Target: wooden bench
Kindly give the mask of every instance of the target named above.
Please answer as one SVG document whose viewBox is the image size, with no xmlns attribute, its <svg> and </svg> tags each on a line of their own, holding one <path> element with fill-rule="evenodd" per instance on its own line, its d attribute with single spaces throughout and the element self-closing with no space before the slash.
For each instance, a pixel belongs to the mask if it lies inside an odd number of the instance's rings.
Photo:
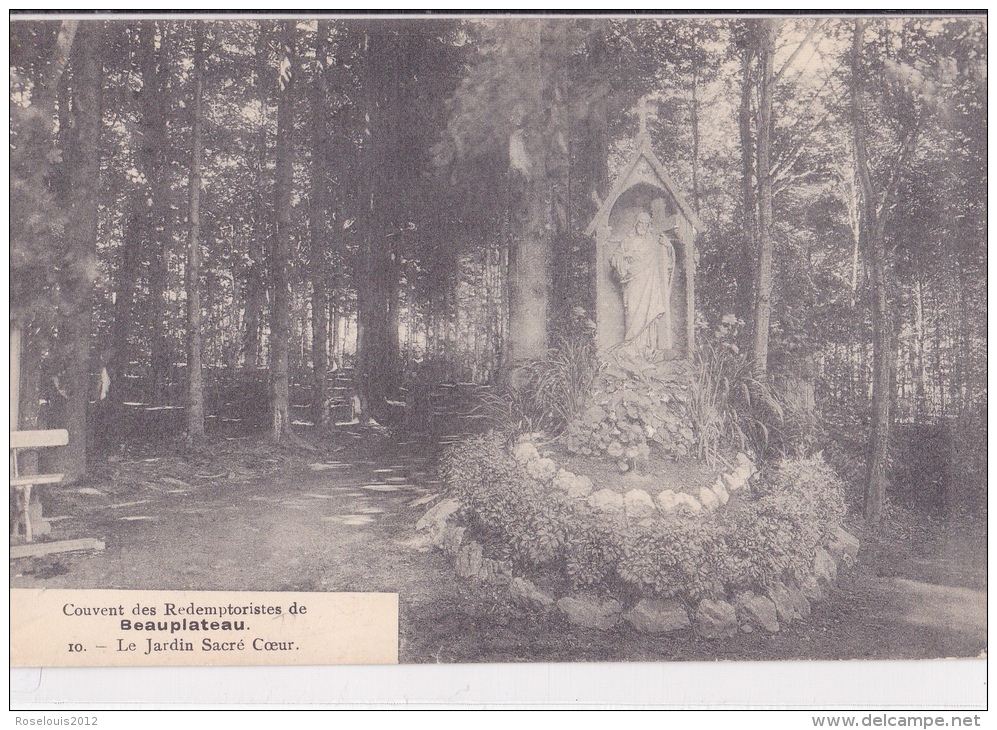
<svg viewBox="0 0 997 730">
<path fill-rule="evenodd" d="M 64 474 L 44 474 L 21 476 L 19 472 L 18 459 L 18 451 L 67 445 L 69 440 L 68 431 L 64 429 L 53 429 L 51 430 L 10 431 L 10 444 L 12 475 L 10 482 L 11 488 L 19 492 L 18 499 L 18 510 L 22 515 L 26 542 L 32 542 L 33 538 L 30 515 L 31 488 L 35 485 L 60 483 Z M 12 537 L 17 535 L 19 520 L 15 519 L 12 528 Z"/>
</svg>

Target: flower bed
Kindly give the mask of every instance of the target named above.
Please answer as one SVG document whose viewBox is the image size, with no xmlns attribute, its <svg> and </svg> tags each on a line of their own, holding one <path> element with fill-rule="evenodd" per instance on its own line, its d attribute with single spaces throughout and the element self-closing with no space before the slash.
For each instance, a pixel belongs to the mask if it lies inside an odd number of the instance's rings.
<svg viewBox="0 0 997 730">
<path fill-rule="evenodd" d="M 509 449 L 498 436 L 486 436 L 456 446 L 443 463 L 443 477 L 453 497 L 435 506 L 419 524 L 433 543 L 454 557 L 459 576 L 507 585 L 510 599 L 539 611 L 556 608 L 575 624 L 607 629 L 624 616 L 638 629 L 655 633 L 686 628 L 694 621 L 700 635 L 721 635 L 742 625 L 777 631 L 780 618 L 784 623 L 809 613 L 809 600 L 818 598 L 833 579 L 840 559 L 854 560 L 858 542 L 840 528 L 844 507 L 838 480 L 820 459 L 787 461 L 759 476 L 749 458 L 739 453 L 736 468 L 718 477 L 712 488 L 701 487 L 697 496 L 666 488 L 654 495 L 640 488 L 621 493 L 595 485 L 587 476 L 568 472 L 526 440 Z"/>
</svg>

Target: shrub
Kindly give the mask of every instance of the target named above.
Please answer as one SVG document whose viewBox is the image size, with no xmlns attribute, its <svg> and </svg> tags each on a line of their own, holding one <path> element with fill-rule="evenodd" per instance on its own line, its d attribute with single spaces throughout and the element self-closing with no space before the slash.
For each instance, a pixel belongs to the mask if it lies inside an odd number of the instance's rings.
<svg viewBox="0 0 997 730">
<path fill-rule="evenodd" d="M 781 420 L 782 414 L 767 385 L 754 376 L 751 365 L 745 357 L 725 348 L 712 345 L 707 342 L 699 346 L 696 353 L 690 412 L 695 427 L 699 458 L 714 466 L 721 455 L 731 451 L 752 451 L 760 456 L 768 447 L 771 422 Z"/>
<path fill-rule="evenodd" d="M 594 514 L 590 511 L 578 509 L 575 513 L 572 526 L 565 542 L 564 566 L 566 579 L 574 588 L 589 588 L 611 583 L 616 567 L 622 556 L 620 542 L 614 538 L 627 526 L 621 516 L 615 519 L 607 515 Z"/>
<path fill-rule="evenodd" d="M 702 597 L 719 598 L 738 590 L 762 588 L 778 580 L 801 580 L 808 574 L 817 547 L 826 543 L 845 513 L 840 481 L 819 456 L 808 459 L 788 459 L 764 472 L 751 494 L 737 493 L 727 507 L 706 516 L 671 513 L 632 521 L 623 514 L 594 511 L 584 500 L 571 500 L 548 483 L 531 479 L 526 468 L 510 457 L 501 438 L 491 434 L 459 445 L 444 460 L 443 477 L 459 498 L 470 533 L 498 557 L 511 559 L 520 573 L 577 587 L 697 600 Z"/>
<path fill-rule="evenodd" d="M 676 516 L 662 519 L 655 524 L 633 524 L 621 535 L 625 556 L 617 568 L 620 577 L 645 592 L 664 597 L 684 597 L 694 600 L 704 596 L 723 596 L 725 585 L 722 574 L 718 567 L 723 562 L 725 546 L 719 523 L 710 517 Z"/>
<path fill-rule="evenodd" d="M 493 427 L 511 435 L 542 432 L 557 436 L 563 433 L 569 422 L 581 412 L 586 394 L 592 386 L 598 367 L 591 338 L 579 337 L 572 339 L 562 339 L 558 346 L 549 350 L 542 358 L 528 362 L 518 369 L 511 387 L 505 386 L 494 393 L 485 393 L 479 410 Z"/>
<path fill-rule="evenodd" d="M 698 456 L 712 466 L 716 464 L 719 456 L 735 451 L 751 451 L 762 461 L 773 455 L 801 457 L 808 455 L 818 439 L 819 428 L 812 388 L 797 376 L 773 377 L 771 381 L 758 379 L 748 359 L 730 348 L 705 342 L 697 349 L 689 413 L 695 426 Z"/>
<path fill-rule="evenodd" d="M 820 455 L 806 459 L 785 459 L 775 468 L 766 469 L 756 486 L 754 499 L 734 502 L 724 516 L 726 541 L 731 554 L 727 583 L 738 588 L 748 588 L 752 583 L 764 585 L 787 578 L 799 581 L 808 573 L 816 548 L 828 542 L 833 528 L 840 524 L 845 512 L 842 483 Z"/>
<path fill-rule="evenodd" d="M 980 512 L 986 508 L 986 465 L 985 461 L 986 449 L 986 425 L 979 420 L 974 421 L 970 413 L 964 418 L 953 417 L 929 423 L 898 423 L 891 432 L 889 465 L 890 491 L 898 502 L 941 513 Z"/>
<path fill-rule="evenodd" d="M 543 432 L 548 433 L 556 429 L 556 423 L 551 414 L 537 400 L 534 394 L 525 389 L 500 386 L 497 390 L 484 392 L 479 395 L 479 405 L 474 409 L 477 414 L 483 417 L 488 427 L 512 436 Z"/>
<path fill-rule="evenodd" d="M 551 562 L 563 545 L 563 503 L 556 500 L 518 464 L 506 452 L 503 439 L 494 433 L 472 440 L 453 450 L 443 460 L 441 473 L 446 483 L 454 487 L 471 529 L 486 542 L 504 545 L 509 553 L 498 557 L 509 557 L 524 567 L 535 568 Z"/>
<path fill-rule="evenodd" d="M 593 384 L 599 369 L 595 354 L 595 349 L 591 338 L 578 337 L 571 339 L 562 339 L 558 346 L 549 350 L 543 358 L 531 364 L 531 385 L 537 400 L 556 420 L 559 434 L 581 411 L 587 395 Z"/>
</svg>

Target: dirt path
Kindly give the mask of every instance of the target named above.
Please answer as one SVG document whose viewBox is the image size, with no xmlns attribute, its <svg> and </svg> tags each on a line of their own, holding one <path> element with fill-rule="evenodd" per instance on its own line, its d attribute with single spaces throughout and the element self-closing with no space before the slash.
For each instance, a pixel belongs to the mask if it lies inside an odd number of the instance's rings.
<svg viewBox="0 0 997 730">
<path fill-rule="evenodd" d="M 453 585 L 447 567 L 438 553 L 418 552 L 404 544 L 437 485 L 428 482 L 425 458 L 409 456 L 404 463 L 396 461 L 349 463 L 325 458 L 273 478 L 243 483 L 223 481 L 199 488 L 172 479 L 167 490 L 152 484 L 122 500 L 91 486 L 53 500 L 48 512 L 69 517 L 54 520 L 52 538 L 92 536 L 106 541 L 106 551 L 11 562 L 11 587 L 297 591 L 350 591 L 397 592 L 405 596 L 401 606 L 402 622 L 424 602 L 448 597 Z"/>
<path fill-rule="evenodd" d="M 105 552 L 11 561 L 11 587 L 305 591 L 384 591 L 400 593 L 400 657 L 403 662 L 466 661 L 607 661 L 823 659 L 975 657 L 986 649 L 985 567 L 981 586 L 977 569 L 967 572 L 965 553 L 980 549 L 978 538 L 936 546 L 934 553 L 894 565 L 884 576 L 862 563 L 844 575 L 831 599 L 815 607 L 810 621 L 785 628 L 776 635 L 743 634 L 724 642 L 703 641 L 694 636 L 648 637 L 623 628 L 606 633 L 577 629 L 554 617 L 533 616 L 505 604 L 485 588 L 459 583 L 439 552 L 420 552 L 407 545 L 415 524 L 440 486 L 432 481 L 428 455 L 411 447 L 391 450 L 371 461 L 317 457 L 297 461 L 264 478 L 214 480 L 199 485 L 168 477 L 116 495 L 113 485 L 69 491 L 52 501 L 47 513 L 67 516 L 54 522 L 52 538 L 91 536 L 106 540 Z M 965 567 L 961 573 L 943 570 L 955 560 Z"/>
</svg>

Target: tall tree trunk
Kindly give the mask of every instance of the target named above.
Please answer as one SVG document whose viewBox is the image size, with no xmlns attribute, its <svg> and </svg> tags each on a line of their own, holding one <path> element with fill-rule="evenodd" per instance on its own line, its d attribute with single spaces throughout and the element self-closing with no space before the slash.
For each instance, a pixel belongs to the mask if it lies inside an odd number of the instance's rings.
<svg viewBox="0 0 997 730">
<path fill-rule="evenodd" d="M 915 345 L 914 374 L 915 391 L 914 395 L 915 403 L 915 420 L 921 421 L 928 412 L 927 397 L 927 372 L 925 362 L 925 330 L 924 319 L 923 286 L 919 275 L 915 279 L 914 303 L 915 307 Z"/>
<path fill-rule="evenodd" d="M 873 390 L 872 427 L 870 439 L 870 451 L 864 509 L 866 519 L 874 524 L 881 519 L 884 507 L 887 480 L 886 475 L 890 427 L 891 375 L 893 368 L 893 351 L 890 334 L 890 321 L 887 299 L 886 256 L 883 236 L 870 232 L 869 248 L 872 261 L 873 307 Z"/>
<path fill-rule="evenodd" d="M 750 325 L 753 318 L 755 273 L 757 265 L 757 206 L 755 180 L 755 141 L 752 134 L 752 119 L 751 100 L 754 93 L 755 84 L 752 71 L 754 54 L 750 47 L 744 50 L 742 60 L 742 84 L 738 118 L 741 153 L 741 164 L 743 249 L 741 253 L 741 271 L 737 279 L 738 285 L 737 305 L 739 318 Z"/>
<path fill-rule="evenodd" d="M 517 222 L 519 230 L 509 253 L 509 330 L 507 343 L 511 373 L 528 361 L 542 356 L 548 348 L 548 307 L 552 250 L 550 231 L 550 190 L 544 169 L 535 169 L 536 179 L 523 181 L 522 197 L 525 201 L 524 214 Z M 541 168 L 543 161 L 539 157 L 535 168 Z"/>
<path fill-rule="evenodd" d="M 390 220 L 392 198 L 399 193 L 394 182 L 398 164 L 391 159 L 398 142 L 399 107 L 396 103 L 399 95 L 398 62 L 401 39 L 381 29 L 366 35 L 365 106 L 368 120 L 362 161 L 363 227 L 357 266 L 358 285 L 357 290 L 357 363 L 356 386 L 361 406 L 361 421 L 385 418 L 388 392 L 394 376 L 390 324 L 390 298 L 397 283 L 389 234 L 395 221 Z"/>
<path fill-rule="evenodd" d="M 272 263 L 273 304 L 271 350 L 271 379 L 273 408 L 272 439 L 279 443 L 293 438 L 289 407 L 289 366 L 291 291 L 289 279 L 289 264 L 291 256 L 291 197 L 293 178 L 294 83 L 298 72 L 295 44 L 295 21 L 280 21 L 281 48 L 280 53 L 282 71 L 278 76 L 281 89 L 278 106 L 275 193 L 276 234 Z"/>
<path fill-rule="evenodd" d="M 763 376 L 767 373 L 768 348 L 772 303 L 773 279 L 773 243 L 772 239 L 773 189 L 771 150 L 773 123 L 774 62 L 777 21 L 773 19 L 765 19 L 758 22 L 760 50 L 759 55 L 761 77 L 758 120 L 756 173 L 758 188 L 758 259 L 755 283 L 755 308 L 753 326 L 752 359 L 756 375 Z"/>
<path fill-rule="evenodd" d="M 63 426 L 69 430 L 69 443 L 56 458 L 68 484 L 77 481 L 87 474 L 87 415 L 90 375 L 90 346 L 93 286 L 97 263 L 96 259 L 100 150 L 103 23 L 99 21 L 83 21 L 76 34 L 72 61 L 73 87 L 70 127 L 66 130 L 65 165 L 68 175 L 65 194 L 69 215 L 67 233 L 68 249 L 76 274 L 66 285 L 66 299 L 72 303 L 59 326 L 59 338 L 64 349 L 67 364 L 63 389 L 66 394 Z"/>
<path fill-rule="evenodd" d="M 22 327 L 12 318 L 9 323 L 9 340 L 10 376 L 9 383 L 10 405 L 9 409 L 10 425 L 10 431 L 20 430 L 21 386 L 22 344 L 24 340 Z"/>
<path fill-rule="evenodd" d="M 965 423 L 965 418 L 969 417 L 973 405 L 972 396 L 972 379 L 968 377 L 970 363 L 968 361 L 970 352 L 969 341 L 968 313 L 970 309 L 967 294 L 967 283 L 965 273 L 958 252 L 955 252 L 954 269 L 956 300 L 956 327 L 955 339 L 957 344 L 955 373 L 956 377 L 955 393 L 958 399 L 959 406 L 957 411 L 960 423 Z"/>
<path fill-rule="evenodd" d="M 202 137 L 202 93 L 204 54 L 204 21 L 195 21 L 196 29 L 194 59 L 194 111 L 192 151 L 189 180 L 189 234 L 186 267 L 187 321 L 187 369 L 188 373 L 187 404 L 187 439 L 191 444 L 204 436 L 204 397 L 202 371 L 202 360 L 200 260 L 200 204 Z"/>
<path fill-rule="evenodd" d="M 514 245 L 509 258 L 509 313 L 508 360 L 510 382 L 515 388 L 517 370 L 529 360 L 542 357 L 549 346 L 548 330 L 554 243 L 560 215 L 554 215 L 555 185 L 567 168 L 566 149 L 555 146 L 554 139 L 569 139 L 568 130 L 561 127 L 566 117 L 563 106 L 567 97 L 566 81 L 563 75 L 566 61 L 564 40 L 545 30 L 545 24 L 538 24 L 536 35 L 538 66 L 535 70 L 539 98 L 528 99 L 526 103 L 541 112 L 538 127 L 517 132 L 510 141 L 510 158 L 525 153 L 524 163 L 517 164 L 520 183 L 522 215 L 515 219 L 518 229 L 513 236 Z"/>
<path fill-rule="evenodd" d="M 692 137 L 692 179 L 693 209 L 698 214 L 700 210 L 700 131 L 698 87 L 699 87 L 699 64 L 694 60 L 692 69 L 691 91 L 690 98 L 690 118 Z M 694 59 L 698 56 L 699 28 L 698 24 L 693 28 L 692 43 L 692 55 Z"/>
<path fill-rule="evenodd" d="M 940 295 L 936 297 L 935 305 L 933 335 L 934 364 L 935 380 L 934 386 L 938 396 L 938 415 L 943 419 L 946 415 L 946 404 L 944 382 L 944 373 L 942 365 L 942 350 L 941 339 L 943 318 L 941 299 Z"/>
<path fill-rule="evenodd" d="M 67 131 L 69 127 L 67 74 L 66 70 L 79 26 L 80 20 L 63 20 L 60 24 L 55 47 L 46 76 L 41 86 L 33 90 L 31 107 L 34 111 L 29 123 L 20 133 L 26 138 L 22 143 L 27 148 L 53 149 L 58 147 L 57 136 L 61 133 L 64 142 L 68 141 Z M 19 393 L 18 401 L 11 401 L 11 429 L 31 430 L 39 428 L 41 375 L 43 346 L 42 333 L 28 314 L 11 312 L 11 398 Z M 27 452 L 20 457 L 21 474 L 37 473 L 37 452 Z M 59 133 L 54 126 L 57 99 L 58 105 Z M 47 176 L 51 179 L 58 174 L 49 167 Z M 14 361 L 15 345 L 20 357 Z M 67 184 L 63 189 L 63 198 L 68 188 Z M 42 141 L 37 145 L 32 144 L 32 140 Z"/>
<path fill-rule="evenodd" d="M 609 193 L 610 185 L 609 162 L 610 153 L 609 102 L 610 84 L 604 80 L 592 90 L 588 111 L 586 143 L 582 159 L 588 162 L 587 176 L 591 189 L 585 190 L 579 185 L 573 186 L 585 207 L 580 208 L 586 221 L 591 218 Z M 594 79 L 605 75 L 615 57 L 608 47 L 605 26 L 599 24 L 590 41 L 587 59 L 589 76 Z M 593 237 L 587 248 L 586 264 L 588 275 L 583 304 L 589 317 L 593 322 L 596 318 L 596 297 L 598 277 L 597 246 Z M 501 325 L 501 311 L 498 311 L 496 325 Z M 503 219 L 503 227 L 507 226 L 508 216 Z M 497 336 L 499 327 L 495 326 Z M 499 301 L 504 304 L 500 295 Z"/>
<path fill-rule="evenodd" d="M 165 21 L 160 21 L 159 46 L 157 50 L 157 21 L 145 21 L 141 23 L 140 58 L 143 86 L 140 96 L 142 109 L 142 141 L 139 158 L 149 186 L 151 204 L 147 213 L 149 220 L 147 244 L 149 255 L 149 287 L 152 304 L 150 315 L 155 326 L 151 328 L 151 373 L 154 399 L 158 402 L 163 396 L 171 362 L 170 345 L 169 313 L 167 298 L 169 286 L 169 256 L 172 245 L 172 230 L 173 218 L 170 202 L 170 147 L 167 128 L 168 98 L 167 80 L 168 74 Z"/>
<path fill-rule="evenodd" d="M 310 87 L 311 139 L 311 189 L 309 199 L 310 264 L 312 288 L 312 373 L 313 377 L 312 416 L 316 425 L 325 425 L 329 420 L 328 364 L 329 284 L 325 250 L 328 244 L 328 229 L 325 223 L 328 205 L 327 184 L 327 151 L 329 144 L 327 128 L 325 69 L 327 56 L 326 43 L 329 31 L 329 21 L 320 20 L 317 27 L 315 54 L 315 73 Z"/>
<path fill-rule="evenodd" d="M 848 176 L 845 182 L 846 186 L 846 202 L 850 231 L 851 229 L 853 243 L 852 254 L 850 286 L 850 308 L 855 309 L 858 283 L 860 239 L 860 210 L 859 191 L 856 182 L 856 173 L 854 169 L 848 171 Z M 851 164 L 855 165 L 853 144 L 850 151 L 852 157 Z"/>
<path fill-rule="evenodd" d="M 388 288 L 387 305 L 386 353 L 389 370 L 393 377 L 393 382 L 397 382 L 396 377 L 399 369 L 401 350 L 399 334 L 400 330 L 400 304 L 401 290 L 400 285 L 401 255 L 404 233 L 400 231 L 388 239 L 390 243 L 390 264 L 386 272 L 386 279 L 385 284 Z"/>
<path fill-rule="evenodd" d="M 329 392 L 328 383 L 329 361 L 329 328 L 330 316 L 327 278 L 323 277 L 321 281 L 316 284 L 313 278 L 312 315 L 311 325 L 312 333 L 313 418 L 316 425 L 328 424 L 329 418 Z"/>
<path fill-rule="evenodd" d="M 246 366 L 251 369 L 262 365 L 262 343 L 263 313 L 267 294 L 266 273 L 267 269 L 266 244 L 270 234 L 269 204 L 267 198 L 267 130 L 268 86 L 270 82 L 268 21 L 260 20 L 255 53 L 255 78 L 260 106 L 260 121 L 256 164 L 257 184 L 255 195 L 258 202 L 257 209 L 254 213 L 254 223 L 249 244 L 250 265 L 246 272 L 245 293 L 245 338 L 243 348 Z"/>
<path fill-rule="evenodd" d="M 130 397 L 125 388 L 126 376 L 133 354 L 130 341 L 138 312 L 136 306 L 136 286 L 141 276 L 142 250 L 149 236 L 148 211 L 137 197 L 130 207 L 127 217 L 121 251 L 121 263 L 118 269 L 114 302 L 114 316 L 111 331 L 110 376 L 110 407 L 117 416 L 113 418 L 114 423 L 124 427 L 124 421 L 121 417 L 125 407 L 122 403 Z"/>
<path fill-rule="evenodd" d="M 864 497 L 864 517 L 873 525 L 881 520 L 884 511 L 887 478 L 886 473 L 890 418 L 890 361 L 889 320 L 887 306 L 885 233 L 877 209 L 878 196 L 870 177 L 865 125 L 861 60 L 865 20 L 856 18 L 853 38 L 852 57 L 852 120 L 856 165 L 862 204 L 860 219 L 860 236 L 871 261 L 871 280 L 873 291 L 873 354 L 872 417 L 866 487 Z"/>
</svg>

